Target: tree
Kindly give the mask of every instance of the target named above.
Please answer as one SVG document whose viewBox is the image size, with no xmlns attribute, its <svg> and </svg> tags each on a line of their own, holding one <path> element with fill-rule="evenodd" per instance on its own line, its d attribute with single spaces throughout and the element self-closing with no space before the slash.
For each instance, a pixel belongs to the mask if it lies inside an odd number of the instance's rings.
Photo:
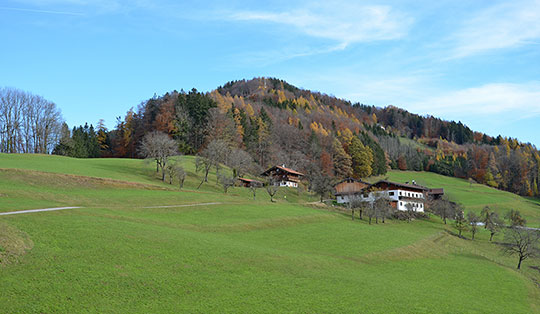
<svg viewBox="0 0 540 314">
<path fill-rule="evenodd" d="M 357 210 L 359 215 L 359 219 L 362 220 L 362 215 L 369 210 L 370 207 L 372 207 L 370 203 L 361 199 L 362 198 L 355 196 L 357 195 L 350 195 L 349 202 L 349 206 L 351 209 L 353 221 L 354 219 L 354 213 L 355 209 Z"/>
<path fill-rule="evenodd" d="M 178 177 L 179 184 L 179 188 L 182 189 L 183 187 L 186 176 L 186 173 L 183 167 L 177 165 L 175 168 L 176 174 L 177 179 Z"/>
<path fill-rule="evenodd" d="M 373 156 L 371 149 L 368 147 L 364 146 L 358 137 L 353 137 L 351 144 L 349 146 L 349 153 L 351 157 L 352 161 L 353 176 L 357 178 L 361 178 L 368 177 L 372 174 L 372 170 Z"/>
<path fill-rule="evenodd" d="M 455 227 L 458 231 L 459 235 L 459 237 L 462 237 L 462 232 L 467 230 L 468 229 L 467 222 L 465 218 L 463 210 L 460 208 L 458 208 L 455 215 Z"/>
<path fill-rule="evenodd" d="M 366 213 L 366 214 L 368 217 L 369 224 L 371 225 L 373 216 L 374 217 L 377 217 L 377 212 L 378 214 L 377 208 L 376 208 L 374 203 L 370 202 L 367 208 Z"/>
<path fill-rule="evenodd" d="M 380 217 L 382 221 L 382 223 L 385 223 L 385 218 L 390 217 L 395 209 L 391 206 L 391 201 L 388 197 L 386 193 L 383 191 L 379 191 L 381 192 L 375 192 L 375 199 L 373 203 L 373 206 L 375 210 L 375 214 L 376 222 L 377 224 Z"/>
<path fill-rule="evenodd" d="M 442 199 L 434 201 L 432 205 L 429 207 L 430 211 L 431 212 L 443 219 L 444 224 L 447 224 L 447 219 L 455 216 L 455 212 L 456 212 L 454 204 L 450 202 L 446 196 L 445 195 Z"/>
<path fill-rule="evenodd" d="M 330 193 L 333 189 L 331 178 L 327 175 L 321 172 L 318 172 L 312 179 L 312 190 L 317 194 L 320 196 L 320 201 L 323 202 L 323 198 Z"/>
<path fill-rule="evenodd" d="M 261 184 L 257 182 L 253 182 L 253 180 L 249 185 L 249 187 L 251 191 L 253 196 L 253 200 L 257 199 L 256 198 L 257 189 L 261 187 Z"/>
<path fill-rule="evenodd" d="M 478 224 L 480 221 L 480 217 L 479 217 L 473 212 L 468 212 L 467 217 L 467 219 L 471 229 L 472 239 L 473 241 L 475 238 L 475 234 L 477 233 L 478 229 Z"/>
<path fill-rule="evenodd" d="M 275 202 L 274 197 L 279 190 L 279 185 L 275 184 L 275 183 L 271 178 L 266 184 L 266 190 L 269 195 L 271 199 L 271 202 Z"/>
<path fill-rule="evenodd" d="M 233 148 L 226 157 L 226 163 L 233 171 L 233 175 L 237 177 L 243 177 L 245 173 L 249 172 L 255 167 L 253 159 L 247 152 L 241 149 L 237 148 Z"/>
<path fill-rule="evenodd" d="M 219 174 L 220 164 L 224 162 L 229 154 L 230 149 L 227 143 L 222 140 L 212 140 L 197 158 L 196 163 L 204 169 L 204 176 L 202 180 L 197 189 L 199 189 L 204 182 L 208 182 L 208 175 L 211 168 L 214 167 L 216 168 L 216 174 L 219 180 Z"/>
<path fill-rule="evenodd" d="M 518 227 L 510 227 L 505 232 L 504 243 L 502 249 L 504 253 L 511 256 L 514 255 L 518 255 L 518 260 L 517 269 L 520 269 L 522 262 L 527 259 L 531 257 L 539 256 L 539 250 L 538 246 L 540 242 L 540 232 L 535 230 L 530 230 Z"/>
<path fill-rule="evenodd" d="M 141 153 L 144 157 L 155 160 L 157 167 L 162 170 L 162 181 L 165 181 L 165 175 L 168 163 L 170 157 L 178 154 L 177 146 L 175 141 L 168 136 L 167 134 L 155 131 L 150 133 L 149 133 L 143 137 L 140 148 Z"/>
<path fill-rule="evenodd" d="M 490 208 L 489 206 L 485 206 L 482 210 L 480 216 L 480 222 L 481 220 L 484 224 L 484 228 L 487 229 L 489 224 L 491 223 L 492 213 L 493 213 Z"/>
<path fill-rule="evenodd" d="M 334 175 L 339 178 L 349 178 L 352 174 L 352 162 L 351 158 L 345 151 L 340 141 L 336 137 L 332 144 L 332 152 L 333 152 L 332 156 L 334 168 Z"/>
<path fill-rule="evenodd" d="M 511 209 L 505 216 L 505 218 L 509 220 L 510 224 L 512 227 L 521 226 L 525 226 L 526 222 L 526 221 L 521 215 L 519 211 L 517 210 Z"/>
<path fill-rule="evenodd" d="M 494 212 L 490 212 L 490 217 L 487 221 L 486 227 L 490 232 L 490 240 L 491 242 L 495 234 L 499 232 L 504 226 L 504 222 L 501 218 L 500 220 L 498 213 Z"/>
<path fill-rule="evenodd" d="M 222 186 L 224 190 L 224 193 L 228 193 L 227 192 L 230 187 L 234 186 L 236 179 L 235 177 L 231 177 L 223 174 L 218 174 L 218 180 L 219 182 Z"/>
<path fill-rule="evenodd" d="M 414 217 L 415 213 L 415 209 L 412 203 L 408 203 L 405 205 L 406 211 L 407 212 L 405 212 L 408 223 L 410 223 L 411 219 Z"/>
</svg>

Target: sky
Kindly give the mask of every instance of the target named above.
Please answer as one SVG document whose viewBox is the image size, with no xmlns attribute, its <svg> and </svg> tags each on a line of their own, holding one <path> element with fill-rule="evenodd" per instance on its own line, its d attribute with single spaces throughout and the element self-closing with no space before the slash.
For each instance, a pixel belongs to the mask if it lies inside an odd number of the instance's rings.
<svg viewBox="0 0 540 314">
<path fill-rule="evenodd" d="M 356 102 L 381 107 L 392 105 L 423 115 L 432 115 L 448 120 L 461 121 L 474 130 L 495 136 L 501 134 L 540 146 L 540 0 L 484 1 L 292 1 L 269 1 L 67 0 L 1 0 L 0 8 L 0 87 L 14 87 L 40 95 L 56 103 L 70 126 L 105 120 L 109 128 L 114 127 L 116 118 L 151 97 L 175 90 L 196 88 L 201 91 L 210 91 L 229 81 L 257 77 L 276 77 L 302 88 L 318 91 Z"/>
</svg>

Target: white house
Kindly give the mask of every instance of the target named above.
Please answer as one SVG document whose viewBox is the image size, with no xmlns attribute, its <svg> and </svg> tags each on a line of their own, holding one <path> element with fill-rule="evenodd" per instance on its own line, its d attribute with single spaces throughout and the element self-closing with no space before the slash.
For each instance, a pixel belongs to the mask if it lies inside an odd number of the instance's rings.
<svg viewBox="0 0 540 314">
<path fill-rule="evenodd" d="M 353 197 L 372 203 L 379 197 L 384 196 L 388 198 L 392 206 L 398 210 L 403 211 L 407 211 L 407 204 L 411 204 L 414 211 L 420 212 L 424 212 L 425 208 L 426 194 L 427 196 L 428 189 L 422 186 L 415 184 L 402 184 L 383 180 L 366 187 L 360 192 L 348 195 L 348 198 L 338 198 L 337 203 L 347 203 Z"/>
</svg>

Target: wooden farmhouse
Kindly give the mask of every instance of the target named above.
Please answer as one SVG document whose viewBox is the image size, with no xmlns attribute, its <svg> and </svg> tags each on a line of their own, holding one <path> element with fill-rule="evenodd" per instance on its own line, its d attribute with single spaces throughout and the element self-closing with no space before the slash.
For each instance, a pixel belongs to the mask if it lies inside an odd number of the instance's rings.
<svg viewBox="0 0 540 314">
<path fill-rule="evenodd" d="M 252 187 L 250 186 L 262 187 L 263 185 L 263 183 L 259 181 L 251 179 L 243 178 L 238 178 L 238 179 L 240 183 L 243 187 Z"/>
<path fill-rule="evenodd" d="M 378 198 L 383 197 L 388 198 L 392 206 L 398 210 L 403 211 L 407 211 L 407 205 L 410 204 L 413 210 L 419 212 L 424 212 L 425 208 L 426 200 L 429 197 L 434 199 L 442 197 L 444 193 L 443 189 L 429 189 L 419 185 L 414 182 L 411 184 L 407 183 L 403 184 L 385 180 L 379 181 L 373 184 L 360 188 L 361 185 L 366 183 L 360 181 L 354 182 L 353 179 L 347 179 L 335 185 L 337 201 L 339 203 L 347 203 L 354 198 L 372 203 Z"/>
<path fill-rule="evenodd" d="M 368 187 L 371 184 L 352 178 L 348 178 L 341 181 L 334 185 L 335 193 L 336 198 L 338 203 L 350 203 L 350 198 L 354 197 L 362 192 L 364 188 Z"/>
<path fill-rule="evenodd" d="M 274 185 L 278 186 L 289 187 L 298 187 L 298 182 L 299 184 L 301 178 L 305 175 L 292 169 L 287 168 L 283 165 L 281 166 L 274 166 L 262 173 L 261 175 L 269 177 L 272 179 Z"/>
</svg>

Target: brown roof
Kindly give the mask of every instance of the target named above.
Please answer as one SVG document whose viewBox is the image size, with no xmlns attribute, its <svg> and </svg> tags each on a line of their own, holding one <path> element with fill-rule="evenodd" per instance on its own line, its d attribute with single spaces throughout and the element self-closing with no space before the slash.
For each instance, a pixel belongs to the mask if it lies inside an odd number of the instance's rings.
<svg viewBox="0 0 540 314">
<path fill-rule="evenodd" d="M 256 180 L 244 178 L 239 177 L 238 180 L 249 183 L 255 182 L 253 183 L 261 183 L 262 185 L 262 182 Z"/>
<path fill-rule="evenodd" d="M 281 166 L 274 166 L 264 172 L 263 173 L 262 175 L 266 175 L 269 172 L 275 169 L 280 169 L 286 172 L 297 175 L 302 176 L 304 176 L 305 175 L 301 173 L 291 169 Z"/>
<path fill-rule="evenodd" d="M 401 187 L 415 189 L 419 190 L 428 191 L 429 189 L 423 186 L 412 184 L 405 184 L 393 182 L 386 180 L 382 180 L 373 184 L 368 187 L 369 188 L 376 185 L 381 183 L 385 183 L 398 186 Z"/>
<path fill-rule="evenodd" d="M 429 189 L 429 194 L 444 194 L 444 189 L 442 188 L 432 188 L 434 189 Z"/>
</svg>

